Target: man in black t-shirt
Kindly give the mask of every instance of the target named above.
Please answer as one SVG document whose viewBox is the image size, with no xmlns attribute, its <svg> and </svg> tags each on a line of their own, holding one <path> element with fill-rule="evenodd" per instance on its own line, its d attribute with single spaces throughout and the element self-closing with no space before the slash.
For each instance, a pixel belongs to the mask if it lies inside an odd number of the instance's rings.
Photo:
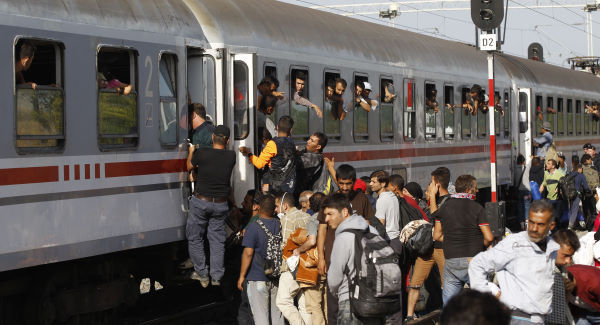
<svg viewBox="0 0 600 325">
<path fill-rule="evenodd" d="M 199 280 L 203 287 L 207 287 L 209 283 L 209 275 L 213 285 L 220 285 L 220 281 L 224 274 L 224 246 L 226 238 L 225 222 L 228 212 L 228 199 L 231 189 L 230 183 L 232 171 L 236 161 L 236 155 L 234 151 L 225 149 L 229 139 L 230 131 L 228 127 L 220 125 L 215 128 L 212 138 L 212 148 L 202 148 L 195 151 L 194 146 L 190 146 L 187 162 L 188 171 L 196 170 L 195 187 L 194 193 L 190 200 L 190 208 L 187 221 L 186 232 L 189 253 L 195 269 L 191 276 L 192 279 Z M 209 242 L 210 254 L 210 273 L 206 261 L 204 250 L 204 239 L 205 233 Z"/>
<path fill-rule="evenodd" d="M 477 190 L 477 185 L 475 177 L 468 175 L 460 175 L 455 182 L 456 193 L 445 202 L 443 206 L 432 215 L 435 220 L 434 239 L 443 243 L 443 249 L 445 258 L 444 273 L 444 284 L 442 294 L 444 306 L 455 295 L 461 291 L 465 283 L 469 283 L 468 274 L 469 261 L 493 241 L 493 236 L 483 207 L 475 201 Z"/>
</svg>

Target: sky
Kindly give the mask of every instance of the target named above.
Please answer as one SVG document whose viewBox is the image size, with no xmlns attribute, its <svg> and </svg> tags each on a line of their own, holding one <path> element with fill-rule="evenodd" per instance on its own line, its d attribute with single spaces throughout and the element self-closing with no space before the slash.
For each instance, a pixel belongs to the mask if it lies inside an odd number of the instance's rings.
<svg viewBox="0 0 600 325">
<path fill-rule="evenodd" d="M 508 0 L 508 10 L 502 25 L 506 24 L 505 42 L 502 46 L 503 52 L 522 57 L 527 57 L 527 47 L 535 41 L 543 45 L 545 62 L 569 68 L 568 57 L 588 56 L 588 45 L 586 27 L 587 14 L 583 9 L 586 5 L 586 1 L 562 0 Z M 318 10 L 323 10 L 375 23 L 384 24 L 389 26 L 393 23 L 394 27 L 432 36 L 471 44 L 475 44 L 475 28 L 470 16 L 470 0 L 403 0 L 397 1 L 375 0 L 280 0 L 280 1 L 307 7 L 319 7 Z M 600 11 L 591 12 L 593 55 L 600 56 Z M 395 19 L 379 18 L 379 12 L 389 10 L 392 4 L 396 5 L 399 13 Z M 595 2 L 590 0 L 589 4 L 595 7 Z"/>
</svg>

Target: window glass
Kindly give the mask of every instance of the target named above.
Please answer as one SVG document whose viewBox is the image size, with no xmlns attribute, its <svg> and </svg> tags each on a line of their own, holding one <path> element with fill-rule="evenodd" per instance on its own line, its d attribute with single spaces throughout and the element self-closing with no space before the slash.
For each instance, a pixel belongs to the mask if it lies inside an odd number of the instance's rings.
<svg viewBox="0 0 600 325">
<path fill-rule="evenodd" d="M 309 77 L 308 70 L 304 69 L 291 69 L 291 95 L 290 100 L 291 116 L 294 121 L 293 134 L 293 138 L 307 138 L 309 135 L 309 110 L 313 109 L 300 104 L 294 99 L 296 91 L 301 98 L 299 100 L 309 100 Z"/>
<path fill-rule="evenodd" d="M 557 98 L 557 132 L 559 136 L 565 135 L 564 124 L 564 111 L 563 98 Z"/>
<path fill-rule="evenodd" d="M 248 136 L 249 130 L 249 114 L 248 91 L 248 69 L 246 64 L 242 61 L 236 60 L 234 63 L 234 136 L 236 140 L 244 139 Z"/>
<path fill-rule="evenodd" d="M 324 77 L 324 105 L 323 120 L 325 133 L 329 139 L 338 140 L 340 139 L 340 117 L 344 109 L 343 104 L 344 106 L 342 95 L 336 93 L 336 82 L 340 77 L 340 73 L 329 72 L 325 72 Z M 342 87 L 342 83 L 340 83 L 340 87 Z"/>
<path fill-rule="evenodd" d="M 19 150 L 31 150 L 37 148 L 55 149 L 63 147 L 65 135 L 64 124 L 64 99 L 62 71 L 63 59 L 63 45 L 59 43 L 35 40 L 20 39 L 15 46 L 16 119 L 16 145 Z"/>
<path fill-rule="evenodd" d="M 205 54 L 200 50 L 192 48 L 188 48 L 187 65 L 187 89 L 188 100 L 194 103 L 200 103 L 206 108 L 207 119 L 216 124 L 216 92 L 215 69 L 215 63 L 214 58 L 210 55 Z M 187 109 L 180 112 L 183 118 L 187 115 Z"/>
<path fill-rule="evenodd" d="M 589 135 L 591 131 L 591 125 L 593 121 L 592 120 L 591 116 L 587 114 L 584 114 L 583 117 L 584 129 L 584 133 L 587 135 Z M 591 104 L 590 103 L 589 101 L 584 101 L 584 113 L 585 111 L 585 107 L 587 107 Z"/>
<path fill-rule="evenodd" d="M 424 113 L 425 111 L 425 138 L 428 140 L 434 140 L 436 137 L 436 120 L 437 112 L 439 109 L 439 103 L 437 99 L 437 92 L 436 85 L 432 83 L 425 83 L 425 99 L 424 97 L 425 106 Z"/>
<path fill-rule="evenodd" d="M 506 138 L 510 137 L 510 131 L 511 127 L 510 122 L 511 115 L 510 110 L 510 93 L 506 91 L 505 90 L 502 103 L 503 103 L 504 116 L 503 121 L 504 119 L 504 137 Z"/>
<path fill-rule="evenodd" d="M 411 79 L 404 79 L 404 119 L 403 130 L 404 138 L 409 140 L 415 139 L 417 134 L 416 125 L 416 109 L 414 100 L 415 98 L 415 82 Z"/>
<path fill-rule="evenodd" d="M 173 145 L 177 143 L 177 92 L 176 87 L 177 73 L 177 60 L 175 54 L 162 54 L 161 57 L 159 67 L 159 82 L 160 104 L 159 128 L 160 134 L 160 140 L 162 144 L 169 145 Z"/>
<path fill-rule="evenodd" d="M 461 111 L 461 119 L 462 139 L 471 139 L 471 115 L 468 110 L 463 107 L 462 105 L 466 105 L 468 101 L 470 88 L 462 88 L 461 93 L 461 103 L 462 103 L 460 113 Z"/>
<path fill-rule="evenodd" d="M 392 141 L 394 136 L 394 122 L 393 109 L 395 98 L 395 91 L 393 81 L 394 80 L 381 78 L 380 83 L 380 92 L 382 100 L 380 107 L 380 136 L 382 141 Z"/>
<path fill-rule="evenodd" d="M 592 120 L 592 134 L 594 134 L 594 135 L 598 133 L 598 125 L 600 122 L 593 119 Z"/>
<path fill-rule="evenodd" d="M 567 99 L 567 129 L 568 135 L 573 135 L 573 125 L 574 121 L 573 106 L 572 99 Z"/>
<path fill-rule="evenodd" d="M 354 141 L 364 141 L 368 140 L 368 112 L 356 101 L 362 99 L 367 100 L 368 98 L 363 98 L 364 88 L 364 82 L 368 82 L 368 77 L 361 75 L 355 75 L 354 80 L 354 121 Z"/>
<path fill-rule="evenodd" d="M 494 121 L 495 135 L 499 137 L 501 130 L 501 112 L 497 111 L 495 108 L 499 106 L 502 107 L 498 104 L 502 102 L 501 101 L 500 92 L 496 91 L 494 97 L 494 115 L 495 119 Z"/>
<path fill-rule="evenodd" d="M 583 130 L 582 123 L 582 111 L 581 102 L 580 100 L 576 100 L 575 105 L 575 115 L 574 115 L 576 130 L 576 134 L 578 135 L 582 135 Z"/>
<path fill-rule="evenodd" d="M 444 113 L 444 137 L 447 139 L 454 139 L 454 120 L 455 122 L 454 115 L 455 117 L 454 110 L 454 91 L 453 86 L 444 86 L 444 108 L 443 106 Z"/>
<path fill-rule="evenodd" d="M 105 47 L 100 49 L 97 56 L 98 106 L 98 119 L 99 145 L 105 149 L 120 147 L 129 147 L 136 146 L 138 142 L 138 118 L 137 95 L 135 82 L 137 74 L 136 53 L 130 49 L 111 48 Z"/>
<path fill-rule="evenodd" d="M 477 127 L 477 136 L 480 138 L 486 137 L 489 127 L 489 119 L 488 114 L 490 114 L 489 111 L 484 113 L 483 110 L 479 110 L 476 115 Z"/>
<path fill-rule="evenodd" d="M 553 97 L 547 97 L 546 102 L 547 104 L 545 110 L 545 120 L 549 122 L 552 126 L 554 129 L 555 127 L 555 117 L 556 113 L 554 107 Z M 555 131 L 555 129 L 552 130 Z"/>
<path fill-rule="evenodd" d="M 537 136 L 542 136 L 541 129 L 543 122 L 543 97 L 539 95 L 536 95 L 535 98 L 536 111 L 534 112 L 535 128 Z"/>
</svg>

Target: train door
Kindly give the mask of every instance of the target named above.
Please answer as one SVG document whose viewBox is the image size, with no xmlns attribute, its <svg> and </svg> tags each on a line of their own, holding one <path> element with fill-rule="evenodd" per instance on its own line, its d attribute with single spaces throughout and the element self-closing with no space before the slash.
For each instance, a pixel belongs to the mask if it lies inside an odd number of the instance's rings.
<svg viewBox="0 0 600 325">
<path fill-rule="evenodd" d="M 230 80 L 228 107 L 228 112 L 232 112 L 228 115 L 230 125 L 234 135 L 233 142 L 233 149 L 237 151 L 240 146 L 248 147 L 254 149 L 255 130 L 256 76 L 257 59 L 255 54 L 232 54 L 231 60 L 228 64 L 230 73 L 228 73 L 228 80 Z M 247 158 L 238 155 L 238 162 L 233 174 L 235 198 L 236 202 L 241 202 L 248 190 L 255 188 L 255 175 L 254 166 L 247 161 Z"/>
<path fill-rule="evenodd" d="M 519 138 L 518 137 L 519 145 L 519 153 L 526 157 L 530 157 L 532 153 L 532 132 L 531 127 L 529 121 L 532 116 L 531 106 L 531 88 L 519 88 L 518 97 L 518 116 Z"/>
</svg>

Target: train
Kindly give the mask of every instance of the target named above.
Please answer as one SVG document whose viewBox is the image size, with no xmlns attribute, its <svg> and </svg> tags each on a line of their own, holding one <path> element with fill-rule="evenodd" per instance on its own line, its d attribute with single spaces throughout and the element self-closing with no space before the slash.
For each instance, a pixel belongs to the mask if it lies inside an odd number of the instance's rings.
<svg viewBox="0 0 600 325">
<path fill-rule="evenodd" d="M 114 308 L 136 298 L 139 279 L 149 277 L 167 285 L 174 275 L 178 249 L 184 241 L 189 187 L 185 163 L 189 133 L 187 106 L 189 102 L 202 102 L 214 124 L 226 124 L 232 129 L 230 150 L 245 146 L 256 149 L 256 88 L 264 76 L 275 76 L 287 98 L 279 101 L 272 119 L 291 114 L 296 123 L 292 136 L 300 146 L 314 131 L 324 132 L 330 141 L 324 152 L 338 164 L 351 163 L 362 176 L 379 168 L 427 186 L 431 171 L 441 165 L 451 169 L 453 177 L 467 173 L 474 175 L 480 188 L 490 188 L 489 114 L 494 114 L 498 186 L 508 188 L 515 182 L 515 158 L 520 154 L 529 157 L 542 122 L 550 121 L 558 150 L 575 156 L 581 153 L 583 143 L 592 142 L 600 136 L 599 124 L 584 113 L 584 106 L 598 97 L 600 81 L 595 75 L 501 53 L 495 53 L 495 96 L 505 112 L 466 114 L 460 109 L 449 110 L 444 106 L 463 103 L 472 84 L 488 85 L 486 53 L 468 44 L 441 39 L 272 0 L 127 0 L 85 1 L 4 0 L 0 6 L 0 59 L 10 66 L 0 77 L 0 95 L 7 114 L 0 121 L 0 133 L 5 140 L 0 148 L 0 319 L 21 319 L 11 310 L 20 305 L 30 323 L 45 324 Z M 381 100 L 373 111 L 350 109 L 344 121 L 330 117 L 324 91 L 327 82 L 341 77 L 349 83 L 343 101 L 352 103 L 356 84 L 368 80 L 376 97 L 383 98 L 385 85 L 392 84 L 396 98 L 392 103 Z M 254 168 L 240 153 L 232 179 L 237 203 L 259 183 Z M 298 71 L 307 74 L 304 96 L 325 110 L 323 118 L 293 102 L 293 77 Z M 35 48 L 35 55 L 27 70 L 17 66 L 24 43 Z M 130 93 L 100 86 L 101 78 L 114 79 L 131 88 Z M 425 94 L 435 88 L 440 109 L 435 111 L 425 108 Z M 554 107 L 556 114 L 549 113 L 544 107 Z M 19 73 L 27 83 L 16 81 Z"/>
</svg>

